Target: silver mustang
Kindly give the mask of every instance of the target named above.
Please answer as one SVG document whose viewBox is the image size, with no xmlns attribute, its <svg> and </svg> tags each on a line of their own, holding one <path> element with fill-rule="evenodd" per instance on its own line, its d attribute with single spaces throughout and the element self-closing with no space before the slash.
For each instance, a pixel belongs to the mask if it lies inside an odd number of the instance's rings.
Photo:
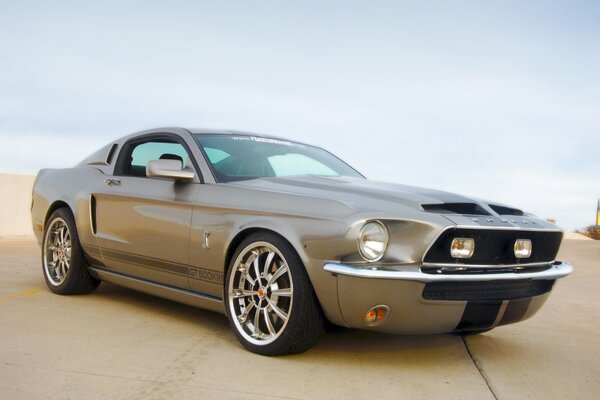
<svg viewBox="0 0 600 400">
<path fill-rule="evenodd" d="M 143 131 L 112 142 L 72 168 L 40 170 L 33 189 L 32 226 L 42 249 L 43 273 L 49 289 L 58 294 L 88 293 L 105 281 L 226 314 L 237 339 L 249 350 L 266 356 L 303 352 L 315 344 L 327 324 L 385 332 L 411 334 L 476 333 L 529 318 L 541 308 L 557 280 L 571 273 L 572 266 L 555 260 L 563 234 L 555 225 L 512 207 L 428 189 L 370 181 L 347 164 L 321 148 L 280 138 L 242 132 L 172 128 Z"/>
</svg>

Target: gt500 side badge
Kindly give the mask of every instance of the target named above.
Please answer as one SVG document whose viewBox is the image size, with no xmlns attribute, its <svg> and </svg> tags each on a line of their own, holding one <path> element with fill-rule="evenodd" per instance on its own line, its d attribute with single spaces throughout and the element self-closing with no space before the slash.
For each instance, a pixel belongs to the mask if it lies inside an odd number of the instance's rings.
<svg viewBox="0 0 600 400">
<path fill-rule="evenodd" d="M 223 282 L 223 274 L 218 272 L 207 270 L 196 268 L 189 268 L 189 276 L 194 279 L 211 282 L 222 284 Z"/>
</svg>

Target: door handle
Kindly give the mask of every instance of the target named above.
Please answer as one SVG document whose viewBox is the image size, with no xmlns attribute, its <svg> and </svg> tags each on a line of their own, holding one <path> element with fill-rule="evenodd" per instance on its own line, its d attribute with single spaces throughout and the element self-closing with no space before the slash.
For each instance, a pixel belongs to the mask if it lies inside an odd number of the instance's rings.
<svg viewBox="0 0 600 400">
<path fill-rule="evenodd" d="M 104 180 L 104 183 L 110 186 L 115 185 L 120 185 L 121 183 L 121 181 L 117 179 L 108 178 Z"/>
</svg>

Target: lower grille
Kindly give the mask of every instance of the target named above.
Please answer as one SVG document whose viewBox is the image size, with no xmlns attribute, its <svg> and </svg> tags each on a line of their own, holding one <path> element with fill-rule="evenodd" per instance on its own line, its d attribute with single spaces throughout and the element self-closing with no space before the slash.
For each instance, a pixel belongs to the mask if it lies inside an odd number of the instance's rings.
<svg viewBox="0 0 600 400">
<path fill-rule="evenodd" d="M 550 292 L 554 284 L 555 280 L 499 280 L 495 281 L 473 282 L 435 282 L 426 284 L 422 295 L 425 300 L 473 301 L 497 301 L 518 299 L 541 295 Z"/>
</svg>

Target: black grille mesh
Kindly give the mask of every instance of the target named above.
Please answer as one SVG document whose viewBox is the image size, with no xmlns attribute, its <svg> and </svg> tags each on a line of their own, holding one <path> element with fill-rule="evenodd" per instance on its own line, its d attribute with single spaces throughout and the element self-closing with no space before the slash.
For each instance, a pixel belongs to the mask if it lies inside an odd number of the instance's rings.
<svg viewBox="0 0 600 400">
<path fill-rule="evenodd" d="M 496 280 L 498 281 L 470 282 L 435 282 L 426 284 L 423 291 L 423 298 L 429 300 L 471 301 L 496 301 L 520 299 L 540 295 L 549 292 L 552 288 L 555 280 Z"/>
</svg>

